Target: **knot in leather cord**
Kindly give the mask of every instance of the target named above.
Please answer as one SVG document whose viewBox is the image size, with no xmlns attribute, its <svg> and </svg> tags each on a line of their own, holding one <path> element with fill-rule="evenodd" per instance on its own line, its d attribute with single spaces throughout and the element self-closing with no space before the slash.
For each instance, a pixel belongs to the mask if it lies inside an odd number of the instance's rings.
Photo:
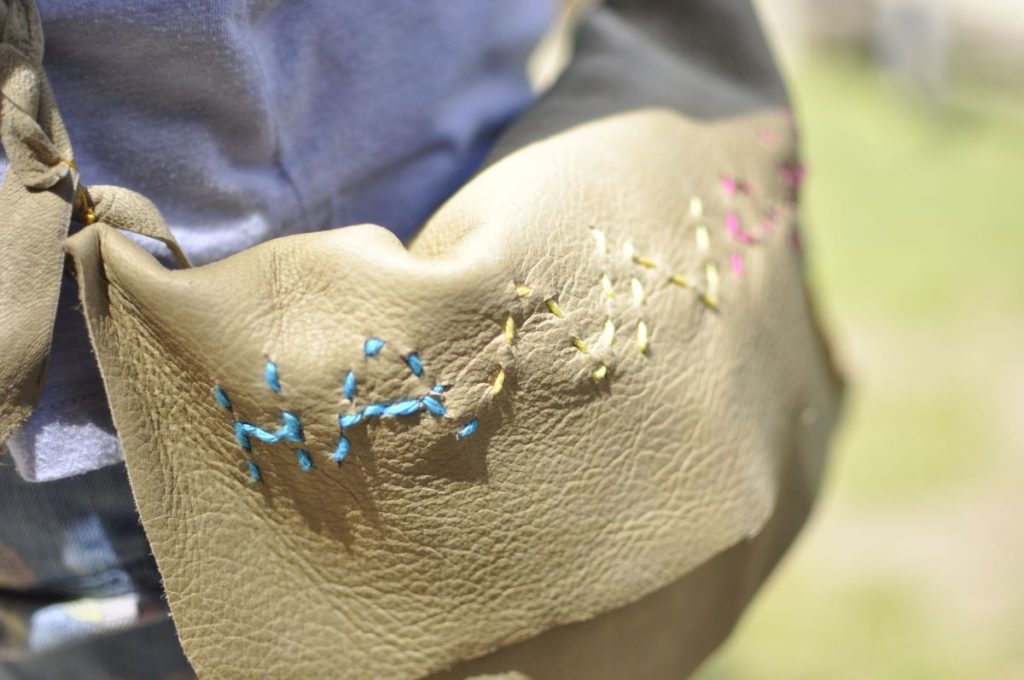
<svg viewBox="0 0 1024 680">
<path fill-rule="evenodd" d="M 33 0 L 0 0 L 0 141 L 9 161 L 9 169 L 0 185 L 0 327 L 0 387 L 0 442 L 5 441 L 34 410 L 42 386 L 49 355 L 64 263 L 64 249 L 77 189 L 78 173 L 74 171 L 72 147 L 42 66 L 44 41 L 40 17 Z"/>
<path fill-rule="evenodd" d="M 10 167 L 25 187 L 38 190 L 51 188 L 67 175 L 73 166 L 64 160 L 73 158 L 69 137 L 57 111 L 52 91 L 42 71 L 44 41 L 40 17 L 33 3 L 28 0 L 1 0 L 0 5 L 0 138 L 10 163 Z"/>
<path fill-rule="evenodd" d="M 76 191 L 74 208 L 76 218 L 83 224 L 87 226 L 96 222 L 96 217 L 93 205 L 89 196 L 89 193 L 84 185 L 80 183 Z M 77 163 L 73 160 L 65 160 L 64 162 L 68 167 L 77 172 L 78 168 Z"/>
<path fill-rule="evenodd" d="M 81 208 L 84 214 L 83 223 L 88 224 L 104 225 L 155 239 L 167 246 L 180 268 L 191 268 L 191 263 L 178 244 L 156 206 L 146 197 L 123 187 L 100 185 L 89 186 L 87 193 L 81 189 L 83 196 Z"/>
<path fill-rule="evenodd" d="M 37 404 L 50 352 L 64 266 L 66 241 L 73 214 L 90 229 L 106 224 L 155 238 L 167 244 L 182 267 L 189 264 L 152 203 L 128 190 L 110 187 L 86 188 L 80 184 L 71 144 L 42 64 L 44 43 L 41 20 L 33 0 L 0 0 L 0 141 L 11 165 L 0 186 L 0 299 L 0 385 L 0 443 L 6 440 L 31 414 Z"/>
</svg>

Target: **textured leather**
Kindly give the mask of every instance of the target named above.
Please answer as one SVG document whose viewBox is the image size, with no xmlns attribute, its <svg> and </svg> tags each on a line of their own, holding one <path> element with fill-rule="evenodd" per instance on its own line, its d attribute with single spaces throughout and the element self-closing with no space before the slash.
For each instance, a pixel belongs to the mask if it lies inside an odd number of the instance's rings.
<svg viewBox="0 0 1024 680">
<path fill-rule="evenodd" d="M 0 0 L 0 140 L 10 162 L 0 190 L 0 253 L 3 257 L 0 279 L 0 442 L 4 442 L 34 410 L 48 359 L 64 261 L 63 244 L 68 232 L 77 185 L 71 146 L 47 79 L 42 71 L 43 39 L 39 14 L 31 0 Z"/>
<path fill-rule="evenodd" d="M 503 673 L 515 674 L 516 680 L 563 680 L 571 677 L 604 680 L 659 680 L 687 677 L 727 635 L 752 596 L 785 551 L 803 523 L 813 500 L 816 482 L 808 473 L 807 464 L 819 435 L 813 428 L 793 427 L 793 440 L 780 447 L 778 500 L 773 516 L 755 538 L 732 546 L 677 581 L 619 609 L 585 621 L 556 628 L 528 640 L 431 676 L 429 680 L 460 680 Z"/>
<path fill-rule="evenodd" d="M 366 225 L 275 240 L 211 265 L 171 271 L 118 231 L 124 227 L 162 237 L 166 230 L 154 205 L 124 190 L 92 188 L 97 221 L 68 242 L 139 510 L 161 570 L 184 649 L 202 678 L 295 677 L 394 678 L 494 676 L 542 678 L 573 677 L 674 677 L 689 671 L 718 643 L 799 527 L 815 491 L 841 390 L 806 300 L 795 221 L 795 142 L 777 83 L 758 66 L 761 43 L 740 32 L 745 49 L 688 41 L 686 12 L 705 12 L 728 23 L 747 10 L 733 1 L 666 10 L 651 2 L 616 3 L 591 19 L 572 65 L 547 98 L 511 129 L 485 169 L 437 212 L 408 251 L 384 228 Z M 404 409 L 341 429 L 338 415 L 397 400 Z M 342 463 L 331 462 L 343 434 L 352 447 Z M 359 377 L 354 393 L 344 385 L 349 370 Z M 259 467 L 259 481 L 251 482 L 247 459 Z"/>
<path fill-rule="evenodd" d="M 800 261 L 786 223 L 746 251 L 746 275 L 737 279 L 723 270 L 718 313 L 700 300 L 708 292 L 706 261 L 725 262 L 734 246 L 717 229 L 707 254 L 698 247 L 688 197 L 703 196 L 706 222 L 719 223 L 732 206 L 747 224 L 787 196 L 778 170 L 791 146 L 783 140 L 774 152 L 755 144 L 760 129 L 786 140 L 786 117 L 765 115 L 707 125 L 662 110 L 646 110 L 595 121 L 509 155 L 468 184 L 425 227 L 431 257 L 408 252 L 384 228 L 365 226 L 275 240 L 210 266 L 171 272 L 118 232 L 101 224 L 72 238 L 88 316 L 139 505 L 186 651 L 202 677 L 418 677 L 563 624 L 586 620 L 668 585 L 724 549 L 760 533 L 776 507 L 781 458 L 808 408 L 821 414 L 801 465 L 814 483 L 836 391 L 803 299 Z M 329 461 L 339 439 L 343 378 L 351 368 L 360 376 L 362 404 L 423 394 L 427 384 L 442 383 L 448 415 L 383 418 L 354 430 L 350 457 L 338 467 Z M 300 415 L 314 471 L 301 470 L 291 444 L 253 445 L 263 481 L 249 484 L 233 428 L 234 416 L 274 429 L 284 409 Z M 720 175 L 742 176 L 758 188 L 758 199 L 730 206 L 717 189 Z M 413 378 L 401 357 L 415 350 L 426 364 L 427 382 Z M 388 341 L 379 357 L 364 358 L 364 341 L 375 336 Z M 262 378 L 268 359 L 279 367 L 279 395 Z M 455 434 L 470 418 L 479 418 L 480 432 L 459 441 Z M 211 391 L 218 385 L 231 397 L 233 414 L 219 406 Z M 650 269 L 622 250 L 628 242 L 657 265 Z M 649 329 L 646 353 L 636 343 L 641 320 Z M 617 329 L 611 345 L 600 339 L 608 318 Z M 609 250 L 598 249 L 590 226 L 603 230 Z M 669 281 L 677 273 L 694 282 L 688 289 Z M 506 377 L 497 395 L 492 385 L 500 368 Z M 616 295 L 609 300 L 601 277 L 607 276 Z"/>
</svg>

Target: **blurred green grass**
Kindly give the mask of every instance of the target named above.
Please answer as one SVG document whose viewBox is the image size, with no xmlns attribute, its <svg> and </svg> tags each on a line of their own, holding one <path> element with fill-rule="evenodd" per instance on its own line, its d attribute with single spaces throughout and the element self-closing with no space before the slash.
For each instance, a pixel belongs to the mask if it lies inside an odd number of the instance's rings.
<svg viewBox="0 0 1024 680">
<path fill-rule="evenodd" d="M 1024 512 L 1024 279 L 1024 94 L 979 90 L 941 102 L 925 100 L 860 60 L 820 55 L 799 64 L 789 75 L 810 173 L 802 215 L 808 238 L 814 283 L 839 355 L 851 377 L 851 398 L 834 451 L 824 495 L 807 530 L 748 612 L 732 639 L 697 675 L 700 680 L 799 678 L 1024 678 L 1024 533 L 1017 524 Z"/>
<path fill-rule="evenodd" d="M 799 68 L 793 81 L 797 110 L 803 114 L 805 150 L 813 173 L 803 213 L 818 242 L 821 285 L 828 297 L 850 314 L 896 315 L 917 320 L 933 320 L 954 315 L 1024 310 L 1024 290 L 1020 285 L 1024 235 L 1019 212 L 1023 206 L 1020 174 L 1024 168 L 1024 123 L 1010 115 L 994 112 L 1011 109 L 1002 94 L 1000 109 L 986 108 L 982 91 L 967 100 L 940 104 L 918 98 L 897 83 L 853 60 L 820 58 Z M 1023 96 L 1018 109 L 1024 113 Z"/>
</svg>

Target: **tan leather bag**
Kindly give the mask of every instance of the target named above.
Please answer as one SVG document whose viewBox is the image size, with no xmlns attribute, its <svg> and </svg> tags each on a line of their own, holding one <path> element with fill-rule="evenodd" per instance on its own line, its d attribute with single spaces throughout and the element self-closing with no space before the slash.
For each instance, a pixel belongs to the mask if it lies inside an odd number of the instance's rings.
<svg viewBox="0 0 1024 680">
<path fill-rule="evenodd" d="M 721 640 L 802 524 L 819 483 L 825 447 L 838 410 L 840 385 L 808 307 L 795 218 L 795 141 L 781 92 L 746 4 L 733 2 L 666 10 L 656 3 L 631 2 L 598 11 L 584 22 L 573 62 L 551 92 L 510 130 L 484 169 L 433 216 L 408 250 L 382 227 L 366 225 L 277 239 L 202 268 L 167 269 L 118 230 L 130 229 L 171 240 L 155 206 L 126 190 L 92 186 L 76 206 L 91 224 L 67 242 L 138 505 L 185 651 L 203 678 L 463 678 L 493 674 L 519 678 L 670 678 L 688 674 Z M 65 228 L 76 176 L 55 160 L 53 172 L 67 179 L 0 232 Z M 694 47 L 690 11 L 744 27 L 726 68 L 713 67 L 714 44 Z"/>
</svg>

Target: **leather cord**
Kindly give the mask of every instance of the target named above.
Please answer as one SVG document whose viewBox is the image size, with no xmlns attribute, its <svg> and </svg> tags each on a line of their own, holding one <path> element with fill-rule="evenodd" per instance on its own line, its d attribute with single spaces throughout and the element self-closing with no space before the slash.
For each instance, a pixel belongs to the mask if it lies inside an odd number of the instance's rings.
<svg viewBox="0 0 1024 680">
<path fill-rule="evenodd" d="M 0 187 L 0 251 L 3 255 L 3 265 L 0 269 L 0 359 L 0 441 L 5 441 L 30 414 L 37 401 L 50 349 L 64 262 L 63 244 L 67 236 L 78 182 L 71 144 L 46 77 L 42 70 L 43 40 L 40 17 L 33 0 L 3 0 L 0 11 L 0 141 L 9 160 L 9 168 Z"/>
<path fill-rule="evenodd" d="M 144 197 L 126 189 L 114 187 L 87 187 L 81 184 L 71 142 L 42 64 L 44 43 L 40 16 L 33 0 L 0 0 L 0 141 L 10 163 L 0 191 L 0 315 L 0 442 L 5 441 L 35 409 L 49 356 L 65 257 L 64 247 L 73 218 L 86 225 L 103 223 L 165 242 L 181 267 L 191 266 L 155 206 Z"/>
</svg>

